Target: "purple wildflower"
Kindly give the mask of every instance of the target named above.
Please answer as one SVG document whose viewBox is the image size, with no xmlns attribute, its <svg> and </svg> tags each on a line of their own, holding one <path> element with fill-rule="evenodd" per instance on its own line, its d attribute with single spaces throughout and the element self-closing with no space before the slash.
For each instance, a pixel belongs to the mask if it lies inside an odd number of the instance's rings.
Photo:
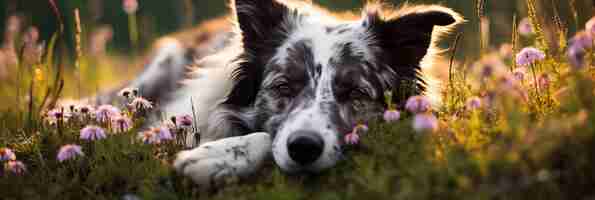
<svg viewBox="0 0 595 200">
<path fill-rule="evenodd" d="M 89 115 L 95 111 L 95 110 L 93 106 L 87 105 L 79 105 L 77 109 L 77 110 L 81 115 L 82 116 L 91 116 Z"/>
<path fill-rule="evenodd" d="M 519 34 L 523 36 L 528 36 L 533 34 L 534 32 L 533 27 L 531 23 L 529 18 L 524 18 L 519 22 L 518 29 Z"/>
<path fill-rule="evenodd" d="M 105 139 L 107 136 L 105 132 L 105 130 L 100 127 L 92 125 L 88 125 L 80 131 L 80 139 L 84 140 L 93 141 Z"/>
<path fill-rule="evenodd" d="M 67 112 L 66 112 L 64 108 L 56 108 L 47 112 L 46 116 L 46 120 L 52 124 L 54 124 L 58 122 L 58 121 L 62 121 L 66 122 L 71 117 L 71 113 Z"/>
<path fill-rule="evenodd" d="M 15 175 L 23 175 L 26 171 L 26 166 L 20 161 L 15 160 L 11 160 L 6 163 L 4 167 L 6 171 L 7 171 Z"/>
<path fill-rule="evenodd" d="M 482 105 L 481 98 L 477 97 L 473 97 L 469 99 L 468 99 L 466 103 L 466 106 L 467 110 L 476 110 L 482 107 Z"/>
<path fill-rule="evenodd" d="M 0 162 L 3 161 L 5 161 L 16 160 L 16 156 L 12 150 L 8 148 L 0 148 Z"/>
<path fill-rule="evenodd" d="M 72 144 L 68 144 L 61 147 L 58 153 L 57 158 L 59 162 L 62 162 L 68 160 L 74 159 L 79 156 L 83 156 L 85 155 L 82 151 L 82 150 L 81 146 Z"/>
<path fill-rule="evenodd" d="M 350 133 L 349 133 L 344 136 L 344 140 L 345 144 L 351 145 L 355 145 L 359 144 L 360 137 L 357 133 L 353 132 L 352 132 Z"/>
<path fill-rule="evenodd" d="M 181 115 L 176 117 L 176 125 L 180 126 L 181 127 L 187 128 L 192 126 L 193 122 L 193 118 L 189 115 Z"/>
<path fill-rule="evenodd" d="M 429 111 L 431 106 L 430 102 L 426 97 L 422 96 L 411 96 L 407 101 L 405 106 L 406 110 L 407 110 L 413 113 L 420 113 Z"/>
<path fill-rule="evenodd" d="M 130 130 L 132 128 L 133 124 L 132 120 L 129 118 L 125 116 L 120 115 L 115 117 L 112 120 L 112 126 L 115 132 L 120 133 L 126 132 Z"/>
<path fill-rule="evenodd" d="M 432 132 L 437 130 L 438 128 L 438 121 L 436 117 L 432 114 L 418 114 L 414 117 L 413 124 L 413 129 L 418 132 L 423 132 L 430 131 Z"/>
<path fill-rule="evenodd" d="M 126 13 L 130 15 L 136 13 L 136 12 L 138 9 L 138 1 L 136 0 L 123 0 L 123 8 Z"/>
<path fill-rule="evenodd" d="M 572 66 L 576 69 L 580 69 L 585 64 L 584 62 L 584 58 L 586 54 L 586 49 L 592 48 L 593 44 L 593 35 L 590 35 L 584 32 L 581 32 L 576 34 L 570 42 L 570 47 L 569 45 L 567 54 L 570 62 Z"/>
<path fill-rule="evenodd" d="M 523 49 L 518 53 L 516 57 L 516 61 L 517 65 L 523 66 L 527 66 L 535 63 L 544 59 L 545 59 L 545 53 L 538 49 L 530 47 L 528 47 Z"/>
<path fill-rule="evenodd" d="M 502 74 L 507 71 L 507 67 L 506 66 L 502 61 L 500 57 L 493 55 L 489 55 L 483 57 L 477 62 L 474 64 L 473 68 L 475 72 L 483 78 L 488 78 L 493 76 Z"/>
<path fill-rule="evenodd" d="M 572 47 L 570 48 L 577 48 L 588 49 L 592 48 L 594 36 L 589 34 L 585 32 L 579 32 L 568 42 L 570 42 Z"/>
<path fill-rule="evenodd" d="M 144 142 L 142 143 L 149 144 L 160 144 L 161 142 L 161 141 L 157 133 L 152 131 L 153 130 L 149 130 L 141 132 L 140 131 L 138 138 Z"/>
<path fill-rule="evenodd" d="M 398 110 L 390 109 L 385 111 L 383 117 L 386 122 L 391 122 L 398 121 L 400 118 L 400 112 Z"/>
<path fill-rule="evenodd" d="M 168 128 L 164 126 L 162 127 L 158 127 L 152 128 L 152 130 L 155 134 L 156 133 L 160 140 L 173 140 L 174 138 L 169 128 Z"/>
<path fill-rule="evenodd" d="M 576 47 L 577 46 L 571 45 L 568 50 L 568 56 L 567 54 L 570 64 L 576 69 L 581 69 L 584 65 L 584 59 L 585 53 L 586 55 L 585 49 Z"/>
<path fill-rule="evenodd" d="M 99 122 L 109 122 L 111 119 L 120 115 L 120 110 L 117 108 L 111 105 L 101 105 L 103 106 L 99 106 L 95 112 L 96 118 Z"/>
<path fill-rule="evenodd" d="M 152 102 L 149 101 L 142 97 L 137 97 L 128 105 L 131 107 L 135 110 L 148 110 L 153 108 Z"/>
</svg>

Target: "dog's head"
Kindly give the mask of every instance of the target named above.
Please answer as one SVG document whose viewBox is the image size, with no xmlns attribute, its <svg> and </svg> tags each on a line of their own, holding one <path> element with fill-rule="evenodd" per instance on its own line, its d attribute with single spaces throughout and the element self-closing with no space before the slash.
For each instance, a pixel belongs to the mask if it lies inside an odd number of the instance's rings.
<svg viewBox="0 0 595 200">
<path fill-rule="evenodd" d="M 274 0 L 234 0 L 232 4 L 245 51 L 239 59 L 239 67 L 234 76 L 236 82 L 225 104 L 251 114 L 249 125 L 255 131 L 264 130 L 274 135 L 273 151 L 274 159 L 283 171 L 291 173 L 304 171 L 315 172 L 334 166 L 341 157 L 342 136 L 350 130 L 356 122 L 371 118 L 370 113 L 380 113 L 385 109 L 384 92 L 398 89 L 403 81 L 416 82 L 410 86 L 420 93 L 424 87 L 420 71 L 420 63 L 432 50 L 437 34 L 461 21 L 460 16 L 451 10 L 440 6 L 405 6 L 399 9 L 392 9 L 377 5 L 368 5 L 360 18 L 342 19 L 311 5 L 292 5 Z"/>
</svg>

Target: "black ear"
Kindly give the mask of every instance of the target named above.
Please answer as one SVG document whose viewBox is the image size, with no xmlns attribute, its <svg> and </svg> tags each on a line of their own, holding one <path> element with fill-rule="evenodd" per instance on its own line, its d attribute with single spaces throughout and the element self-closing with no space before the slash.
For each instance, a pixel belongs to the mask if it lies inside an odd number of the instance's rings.
<svg viewBox="0 0 595 200">
<path fill-rule="evenodd" d="M 281 25 L 286 18 L 289 12 L 289 8 L 285 5 L 275 0 L 233 0 L 233 7 L 235 12 L 238 25 L 242 33 L 244 48 L 251 53 L 262 54 L 262 51 L 269 51 L 275 47 L 275 43 L 279 43 L 282 38 L 278 38 L 281 36 Z"/>
<path fill-rule="evenodd" d="M 254 102 L 263 78 L 264 68 L 273 55 L 276 48 L 285 40 L 288 30 L 285 30 L 283 24 L 290 13 L 290 9 L 285 5 L 275 0 L 232 0 L 232 7 L 236 15 L 237 24 L 241 32 L 244 53 L 240 56 L 238 66 L 232 75 L 233 77 L 234 85 L 225 102 L 228 106 L 241 107 L 251 106 Z"/>
<path fill-rule="evenodd" d="M 364 26 L 370 30 L 376 40 L 375 44 L 381 48 L 380 59 L 383 63 L 387 63 L 397 74 L 399 82 L 419 80 L 420 83 L 424 83 L 419 74 L 420 64 L 433 47 L 433 43 L 441 33 L 449 31 L 454 25 L 462 21 L 458 14 L 451 10 L 440 6 L 416 6 L 412 7 L 406 6 L 400 9 L 394 10 L 383 10 L 380 6 L 369 7 L 364 14 Z M 423 84 L 418 84 L 420 90 L 424 89 Z M 399 83 L 395 83 L 395 88 Z"/>
</svg>

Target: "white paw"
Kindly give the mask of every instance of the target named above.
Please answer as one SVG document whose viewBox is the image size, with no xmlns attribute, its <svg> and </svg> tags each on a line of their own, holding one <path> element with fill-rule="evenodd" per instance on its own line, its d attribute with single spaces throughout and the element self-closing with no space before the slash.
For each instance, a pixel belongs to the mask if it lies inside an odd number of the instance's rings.
<svg viewBox="0 0 595 200">
<path fill-rule="evenodd" d="M 211 142 L 205 143 L 195 149 L 179 152 L 174 163 L 174 168 L 180 173 L 190 178 L 197 184 L 204 187 L 216 186 L 229 177 L 243 177 L 248 176 L 256 172 L 262 165 L 266 159 L 270 158 L 271 150 L 271 135 L 262 132 L 243 136 L 227 138 Z"/>
</svg>

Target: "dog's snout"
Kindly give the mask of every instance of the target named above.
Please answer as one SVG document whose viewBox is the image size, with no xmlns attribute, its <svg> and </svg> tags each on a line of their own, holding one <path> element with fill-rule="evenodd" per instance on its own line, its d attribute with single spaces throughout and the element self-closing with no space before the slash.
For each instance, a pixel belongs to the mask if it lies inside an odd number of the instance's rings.
<svg viewBox="0 0 595 200">
<path fill-rule="evenodd" d="M 301 165 L 306 165 L 310 164 L 314 162 L 319 158 L 323 151 L 324 147 L 324 141 L 321 136 L 317 132 L 309 131 L 299 131 L 292 133 L 287 142 L 289 155 L 295 162 Z"/>
</svg>

